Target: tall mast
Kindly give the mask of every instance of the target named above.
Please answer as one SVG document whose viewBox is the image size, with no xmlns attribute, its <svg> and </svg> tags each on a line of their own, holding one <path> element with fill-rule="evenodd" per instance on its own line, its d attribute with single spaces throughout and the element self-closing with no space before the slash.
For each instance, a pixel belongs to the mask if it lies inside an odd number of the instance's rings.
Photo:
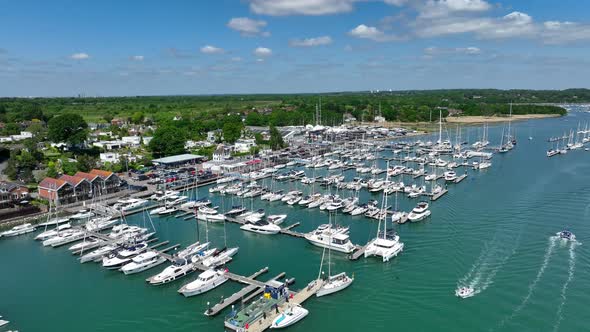
<svg viewBox="0 0 590 332">
<path fill-rule="evenodd" d="M 439 109 L 439 137 L 438 144 L 442 144 L 442 111 L 443 110 Z"/>
</svg>

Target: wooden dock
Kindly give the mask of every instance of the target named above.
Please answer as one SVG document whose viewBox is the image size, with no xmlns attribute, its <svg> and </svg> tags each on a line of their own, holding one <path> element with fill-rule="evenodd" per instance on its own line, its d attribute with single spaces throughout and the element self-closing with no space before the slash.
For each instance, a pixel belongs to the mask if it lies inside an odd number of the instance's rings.
<svg viewBox="0 0 590 332">
<path fill-rule="evenodd" d="M 347 257 L 351 260 L 357 260 L 362 256 L 363 256 L 366 249 L 368 245 L 368 243 L 363 246 L 359 246 L 359 245 L 356 246 L 356 250 L 351 254 Z"/>
<path fill-rule="evenodd" d="M 466 173 L 460 176 L 455 179 L 454 183 L 460 183 L 462 181 L 466 178 L 468 174 Z"/>
<path fill-rule="evenodd" d="M 443 189 L 442 191 L 432 196 L 431 197 L 431 201 L 435 201 L 439 199 L 441 197 L 447 193 L 448 193 L 448 189 Z"/>
</svg>

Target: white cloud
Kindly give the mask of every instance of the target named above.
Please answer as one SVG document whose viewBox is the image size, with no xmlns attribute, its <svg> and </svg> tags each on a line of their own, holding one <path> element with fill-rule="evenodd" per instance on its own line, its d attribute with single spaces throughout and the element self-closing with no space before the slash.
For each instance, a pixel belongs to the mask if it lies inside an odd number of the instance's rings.
<svg viewBox="0 0 590 332">
<path fill-rule="evenodd" d="M 257 47 L 252 53 L 258 57 L 267 57 L 272 55 L 272 50 L 268 48 L 262 47 Z"/>
<path fill-rule="evenodd" d="M 86 53 L 75 53 L 71 55 L 70 58 L 76 60 L 85 60 L 91 58 L 89 57 L 91 56 Z"/>
<path fill-rule="evenodd" d="M 560 44 L 581 42 L 590 40 L 590 25 L 564 21 L 566 22 L 554 21 L 547 21 L 543 23 L 543 30 L 541 34 L 544 43 L 549 44 Z"/>
<path fill-rule="evenodd" d="M 478 55 L 482 53 L 481 48 L 471 46 L 471 47 L 447 48 L 433 47 L 429 47 L 424 50 L 424 54 L 429 57 L 433 57 L 437 55 Z"/>
<path fill-rule="evenodd" d="M 228 27 L 234 30 L 239 32 L 245 36 L 257 36 L 255 35 L 269 36 L 270 33 L 262 30 L 267 26 L 267 22 L 262 20 L 256 20 L 245 17 L 238 17 L 236 18 L 232 18 L 227 24 Z"/>
<path fill-rule="evenodd" d="M 453 13 L 462 12 L 466 13 L 471 12 L 481 12 L 489 10 L 492 6 L 484 0 L 429 0 L 422 4 L 418 3 L 419 16 L 425 18 L 441 17 L 449 15 Z"/>
<path fill-rule="evenodd" d="M 135 56 L 131 56 L 130 59 L 134 61 L 142 61 L 144 60 L 144 56 L 142 55 L 133 55 Z"/>
<path fill-rule="evenodd" d="M 210 45 L 206 45 L 200 48 L 200 52 L 206 54 L 221 54 L 225 52 L 222 48 L 217 47 Z"/>
<path fill-rule="evenodd" d="M 366 24 L 360 24 L 349 32 L 348 34 L 353 37 L 364 39 L 368 39 L 379 42 L 393 41 L 397 40 L 401 40 L 402 38 L 393 35 L 387 34 L 375 27 L 364 25 Z"/>
<path fill-rule="evenodd" d="M 326 15 L 350 12 L 353 10 L 353 3 L 360 0 L 250 0 L 250 8 L 253 13 L 274 16 L 299 15 Z"/>
<path fill-rule="evenodd" d="M 295 47 L 312 47 L 317 46 L 328 45 L 332 43 L 332 38 L 329 36 L 323 36 L 319 37 L 302 39 L 296 39 L 292 40 L 289 42 L 290 46 Z"/>
</svg>

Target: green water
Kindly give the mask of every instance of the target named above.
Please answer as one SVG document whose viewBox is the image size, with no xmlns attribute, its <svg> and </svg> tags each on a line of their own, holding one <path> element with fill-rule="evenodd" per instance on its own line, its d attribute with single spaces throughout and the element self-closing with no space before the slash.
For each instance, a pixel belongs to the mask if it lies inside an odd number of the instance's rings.
<svg viewBox="0 0 590 332">
<path fill-rule="evenodd" d="M 362 259 L 353 263 L 340 254 L 333 254 L 333 271 L 354 273 L 356 280 L 348 290 L 331 296 L 311 299 L 304 304 L 311 311 L 307 318 L 289 330 L 296 331 L 590 331 L 590 324 L 585 320 L 590 286 L 588 244 L 574 247 L 550 238 L 559 230 L 569 226 L 581 243 L 587 242 L 590 233 L 587 227 L 590 204 L 590 152 L 576 151 L 549 159 L 545 155 L 547 137 L 559 135 L 589 118 L 588 113 L 573 113 L 564 118 L 539 120 L 514 124 L 519 140 L 517 148 L 504 155 L 495 155 L 491 169 L 471 174 L 460 184 L 451 186 L 449 193 L 431 205 L 432 219 L 421 223 L 396 226 L 406 249 L 400 256 L 385 264 L 376 259 Z M 33 240 L 34 234 L 0 240 L 0 315 L 12 322 L 4 330 L 40 331 L 222 331 L 225 312 L 214 318 L 203 316 L 208 301 L 214 303 L 240 289 L 240 285 L 230 282 L 204 295 L 186 299 L 175 291 L 195 276 L 160 287 L 148 286 L 143 279 L 160 271 L 164 266 L 133 276 L 106 270 L 92 263 L 82 265 L 64 248 L 45 248 Z M 229 267 L 230 271 L 247 275 L 265 266 L 270 266 L 270 272 L 260 278 L 265 280 L 283 271 L 298 281 L 293 288 L 302 288 L 317 275 L 322 251 L 303 240 L 282 235 L 266 236 L 242 232 L 236 224 L 226 224 L 227 246 L 239 246 L 240 250 Z M 254 199 L 253 207 L 264 207 L 268 213 L 289 213 L 287 223 L 302 222 L 297 231 L 309 231 L 328 220 L 327 213 L 288 206 L 279 202 L 269 203 Z M 195 223 L 168 217 L 154 220 L 160 239 L 186 245 L 196 240 L 197 228 Z M 338 222 L 350 226 L 353 243 L 363 244 L 375 234 L 377 223 L 363 217 L 338 216 Z M 461 280 L 475 285 L 479 293 L 470 299 L 460 300 L 454 296 L 454 290 Z M 218 247 L 224 244 L 224 225 L 211 225 L 208 238 Z M 229 209 L 231 197 L 211 196 L 215 203 Z M 490 126 L 489 139 L 498 142 L 502 126 Z M 400 195 L 400 207 L 408 211 L 417 203 Z M 470 128 L 469 137 L 472 142 L 478 134 L 479 128 Z M 143 223 L 141 214 L 129 218 L 131 223 Z M 364 192 L 360 199 L 365 202 L 370 195 Z M 200 196 L 205 197 L 207 188 L 200 188 Z M 202 223 L 199 229 L 203 239 L 205 230 Z M 286 189 L 296 184 L 283 184 Z"/>
</svg>

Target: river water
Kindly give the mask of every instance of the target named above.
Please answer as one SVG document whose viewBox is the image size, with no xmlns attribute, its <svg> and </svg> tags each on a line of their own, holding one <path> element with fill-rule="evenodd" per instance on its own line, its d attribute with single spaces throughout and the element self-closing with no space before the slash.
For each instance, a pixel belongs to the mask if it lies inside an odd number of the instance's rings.
<svg viewBox="0 0 590 332">
<path fill-rule="evenodd" d="M 494 156 L 491 169 L 479 172 L 471 171 L 462 183 L 449 186 L 449 193 L 431 204 L 432 218 L 420 223 L 395 226 L 406 248 L 400 256 L 385 264 L 376 258 L 350 261 L 342 254 L 332 253 L 332 272 L 345 271 L 355 276 L 355 283 L 343 292 L 326 297 L 309 299 L 304 305 L 311 313 L 290 331 L 589 331 L 590 324 L 584 319 L 590 297 L 589 240 L 590 184 L 590 152 L 580 150 L 551 158 L 545 156 L 548 137 L 560 135 L 590 120 L 590 113 L 572 112 L 566 117 L 513 123 L 519 141 L 517 147 L 509 153 Z M 92 263 L 82 265 L 64 248 L 46 248 L 34 241 L 34 234 L 0 240 L 0 315 L 11 322 L 6 328 L 25 331 L 222 331 L 225 312 L 214 318 L 203 316 L 209 302 L 214 303 L 240 289 L 241 285 L 230 282 L 206 294 L 186 299 L 175 291 L 197 275 L 159 287 L 148 286 L 143 279 L 160 271 L 163 266 L 130 277 Z M 239 246 L 240 250 L 228 267 L 233 272 L 248 275 L 267 265 L 271 271 L 259 279 L 266 280 L 283 271 L 297 280 L 293 288 L 301 288 L 317 276 L 322 252 L 304 240 L 283 235 L 267 236 L 243 232 L 234 224 L 208 226 L 208 239 L 217 246 Z M 289 215 L 286 225 L 300 221 L 297 231 L 306 232 L 328 221 L 328 215 L 318 209 L 310 210 L 278 202 L 268 203 L 256 199 L 244 203 L 272 214 L 285 213 Z M 206 236 L 205 225 L 172 217 L 153 219 L 159 239 L 186 245 Z M 337 222 L 350 226 L 352 242 L 363 245 L 376 234 L 377 222 L 365 218 L 337 215 Z M 214 203 L 227 210 L 238 201 L 206 193 L 208 188 L 200 188 L 199 197 L 210 196 Z M 571 229 L 583 245 L 574 245 L 555 239 L 554 234 L 565 228 Z M 453 295 L 459 284 L 472 285 L 478 294 L 462 301 Z M 489 127 L 489 140 L 498 145 L 504 124 Z M 463 131 L 463 138 L 473 141 L 481 134 L 481 127 L 469 127 Z M 400 208 L 409 211 L 417 202 L 399 195 Z M 144 224 L 143 214 L 129 217 L 129 223 Z M 311 189 L 300 184 L 287 183 L 284 188 Z M 362 192 L 361 201 L 381 196 Z M 347 177 L 352 177 L 354 171 L 347 171 Z"/>
</svg>

